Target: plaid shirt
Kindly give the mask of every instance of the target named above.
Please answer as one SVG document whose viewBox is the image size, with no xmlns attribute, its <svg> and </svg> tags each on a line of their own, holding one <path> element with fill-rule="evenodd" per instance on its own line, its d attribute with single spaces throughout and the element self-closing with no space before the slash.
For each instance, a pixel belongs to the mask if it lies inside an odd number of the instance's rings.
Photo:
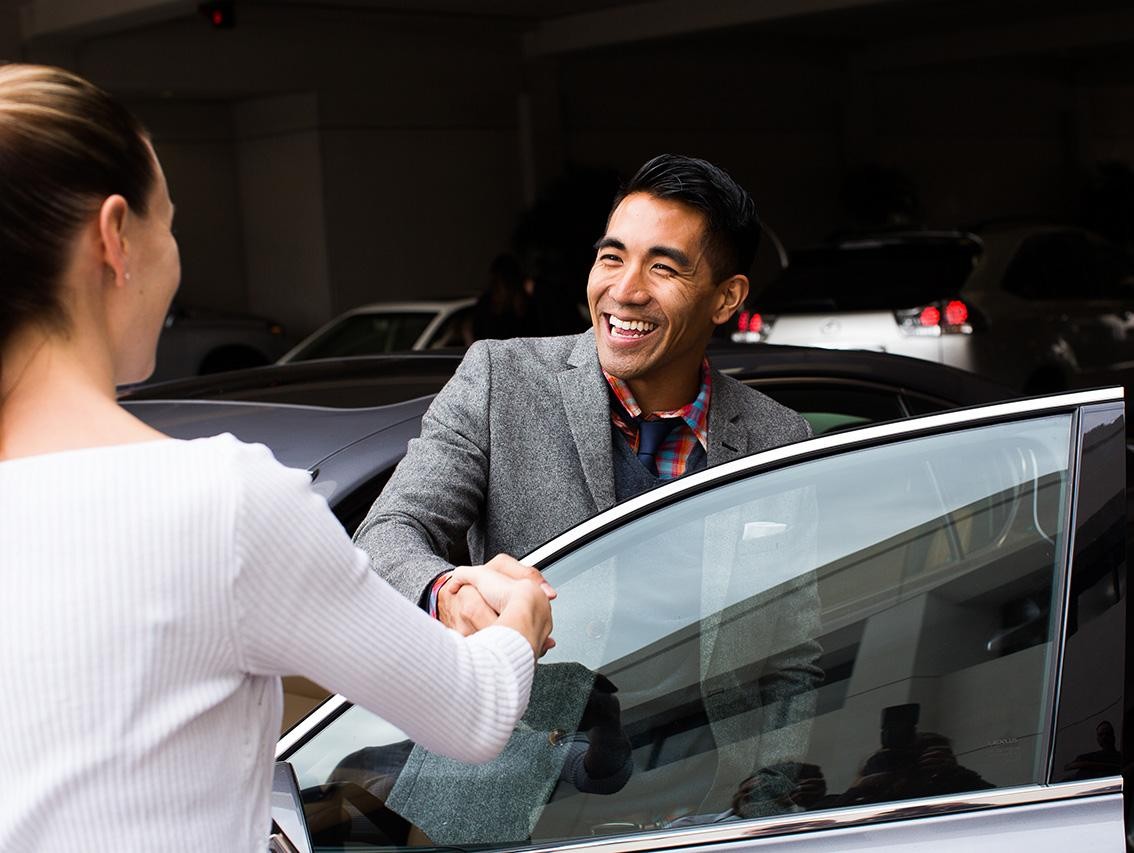
<svg viewBox="0 0 1134 853">
<path fill-rule="evenodd" d="M 700 391 L 691 403 L 674 410 L 650 413 L 645 419 L 681 418 L 683 423 L 674 428 L 663 443 L 655 457 L 660 479 L 665 480 L 677 478 L 685 473 L 689 457 L 698 443 L 707 451 L 708 425 L 708 414 L 712 390 L 709 363 L 707 359 L 702 362 Z M 642 411 L 626 383 L 603 370 L 604 374 L 619 405 L 611 405 L 611 417 L 614 424 L 623 433 L 632 451 L 637 453 L 639 437 L 634 419 L 642 416 Z M 626 414 L 632 418 L 627 421 Z"/>
</svg>

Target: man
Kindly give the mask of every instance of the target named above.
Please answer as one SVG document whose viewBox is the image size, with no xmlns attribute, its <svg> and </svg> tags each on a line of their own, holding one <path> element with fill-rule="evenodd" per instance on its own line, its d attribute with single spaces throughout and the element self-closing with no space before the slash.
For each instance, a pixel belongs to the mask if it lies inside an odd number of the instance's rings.
<svg viewBox="0 0 1134 853">
<path fill-rule="evenodd" d="M 356 534 L 356 541 L 371 555 L 375 569 L 406 596 L 428 607 L 433 592 L 438 619 L 466 634 L 489 623 L 496 617 L 472 587 L 448 592 L 442 581 L 452 567 L 446 558 L 468 531 L 468 550 L 474 564 L 499 554 L 492 567 L 517 575 L 532 574 L 514 559 L 645 486 L 809 436 L 807 424 L 799 415 L 708 367 L 704 352 L 715 327 L 728 321 L 745 300 L 760 229 L 752 200 L 727 174 L 702 160 L 664 154 L 645 164 L 616 199 L 587 286 L 593 329 L 578 336 L 476 342 L 423 419 L 422 430 Z M 614 459 L 621 442 L 642 456 L 641 426 L 676 417 L 682 420 L 669 431 L 633 483 L 616 483 Z"/>
<path fill-rule="evenodd" d="M 666 480 L 809 436 L 809 428 L 798 414 L 710 368 L 704 353 L 715 328 L 729 320 L 745 300 L 760 229 L 752 200 L 727 174 L 703 160 L 664 154 L 646 163 L 616 198 L 588 280 L 587 294 L 593 328 L 577 336 L 477 342 L 423 418 L 422 430 L 356 534 L 356 542 L 370 554 L 374 567 L 397 589 L 463 634 L 492 623 L 496 615 L 471 587 L 448 588 L 449 557 L 466 533 L 470 559 L 515 577 L 536 574 L 515 560 L 581 521 Z M 800 662 L 784 664 L 791 685 L 776 698 L 808 692 L 818 678 L 812 647 Z M 442 844 L 476 841 L 473 835 L 432 839 Z"/>
</svg>

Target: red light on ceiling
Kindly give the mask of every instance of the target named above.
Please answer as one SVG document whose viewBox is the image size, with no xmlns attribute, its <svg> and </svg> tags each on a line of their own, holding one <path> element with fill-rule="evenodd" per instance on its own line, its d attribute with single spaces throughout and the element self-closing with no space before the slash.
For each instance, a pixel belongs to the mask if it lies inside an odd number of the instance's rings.
<svg viewBox="0 0 1134 853">
<path fill-rule="evenodd" d="M 962 325 L 969 319 L 969 312 L 967 306 L 961 300 L 954 300 L 947 303 L 944 310 L 944 315 L 945 323 L 949 325 Z"/>
<path fill-rule="evenodd" d="M 748 331 L 754 333 L 758 333 L 762 331 L 763 321 L 762 315 L 759 313 L 752 313 L 749 323 Z"/>
<path fill-rule="evenodd" d="M 750 313 L 746 311 L 741 311 L 738 316 L 738 331 L 745 332 L 749 331 Z"/>
<path fill-rule="evenodd" d="M 941 312 L 937 307 L 932 305 L 923 308 L 918 318 L 919 325 L 927 327 L 939 325 L 941 320 Z"/>
<path fill-rule="evenodd" d="M 208 19 L 211 25 L 217 29 L 232 29 L 235 25 L 235 7 L 234 0 L 209 0 L 198 4 L 198 9 L 201 14 Z"/>
</svg>

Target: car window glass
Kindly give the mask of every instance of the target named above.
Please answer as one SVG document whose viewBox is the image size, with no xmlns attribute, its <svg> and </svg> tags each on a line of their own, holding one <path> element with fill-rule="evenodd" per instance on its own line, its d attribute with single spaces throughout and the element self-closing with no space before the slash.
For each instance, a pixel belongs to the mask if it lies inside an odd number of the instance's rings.
<svg viewBox="0 0 1134 853">
<path fill-rule="evenodd" d="M 813 460 L 714 487 L 635 518 L 572 551 L 545 568 L 560 594 L 555 606 L 557 647 L 540 662 L 528 711 L 501 757 L 483 766 L 465 765 L 428 753 L 361 708 L 348 711 L 292 755 L 317 846 L 522 844 L 689 826 L 1046 781 L 1044 740 L 1052 646 L 1052 581 L 1061 573 L 1071 417 L 1053 416 L 909 439 Z"/>
<path fill-rule="evenodd" d="M 472 335 L 472 316 L 473 307 L 459 309 L 448 316 L 426 345 L 431 349 L 450 347 L 465 347 L 469 345 Z"/>
<path fill-rule="evenodd" d="M 897 391 L 854 383 L 792 382 L 771 382 L 749 381 L 748 384 L 785 406 L 799 412 L 808 422 L 815 436 L 860 425 L 898 419 L 905 416 Z"/>
<path fill-rule="evenodd" d="M 410 350 L 435 316 L 432 312 L 406 313 L 360 314 L 348 317 L 315 340 L 294 360 L 370 355 L 399 351 Z"/>
</svg>

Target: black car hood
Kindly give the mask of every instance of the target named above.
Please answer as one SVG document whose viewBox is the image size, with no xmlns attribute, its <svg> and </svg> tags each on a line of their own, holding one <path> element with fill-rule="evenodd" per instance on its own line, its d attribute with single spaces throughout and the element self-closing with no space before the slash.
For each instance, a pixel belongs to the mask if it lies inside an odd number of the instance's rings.
<svg viewBox="0 0 1134 853">
<path fill-rule="evenodd" d="M 319 407 L 258 403 L 215 401 L 123 401 L 123 407 L 154 428 L 174 438 L 191 439 L 226 433 L 230 433 L 244 442 L 265 444 L 270 447 L 276 459 L 288 467 L 313 469 L 330 456 L 367 437 L 407 421 L 419 419 L 433 398 L 426 397 L 392 405 L 362 409 L 332 409 Z"/>
</svg>

